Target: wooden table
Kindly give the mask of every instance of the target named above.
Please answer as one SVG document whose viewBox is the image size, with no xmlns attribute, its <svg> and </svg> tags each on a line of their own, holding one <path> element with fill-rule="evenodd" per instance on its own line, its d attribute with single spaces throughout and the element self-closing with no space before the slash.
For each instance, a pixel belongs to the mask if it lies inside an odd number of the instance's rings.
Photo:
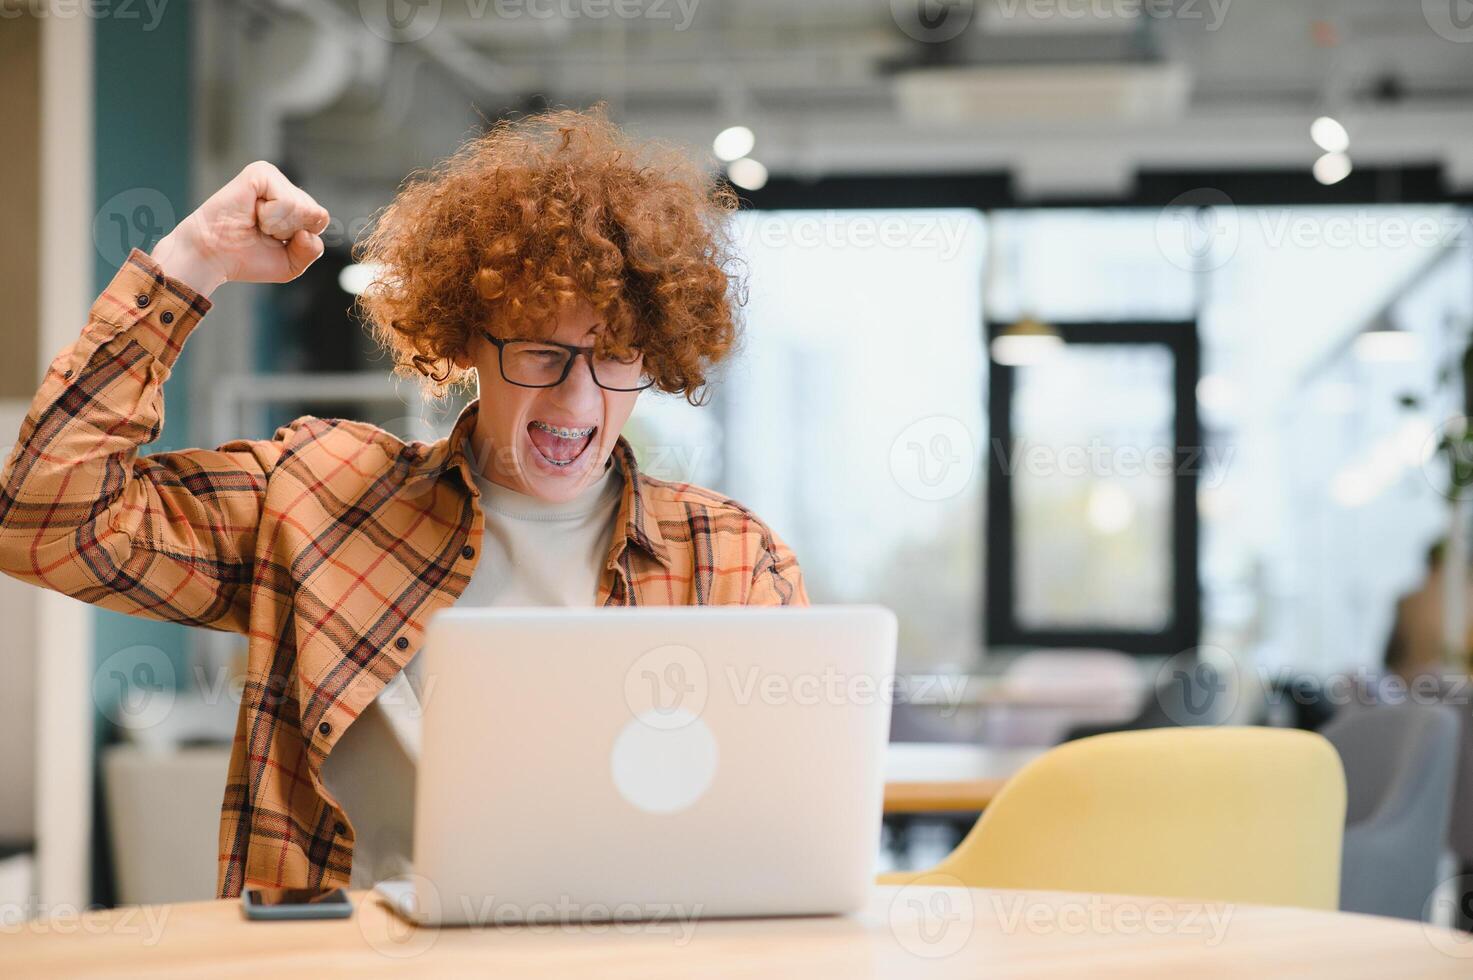
<svg viewBox="0 0 1473 980">
<path fill-rule="evenodd" d="M 1042 748 L 991 748 L 967 744 L 929 743 L 891 743 L 887 750 L 884 813 L 896 814 L 978 812 L 986 808 L 1007 779 L 1046 750 Z"/>
<path fill-rule="evenodd" d="M 853 916 L 785 919 L 421 930 L 402 924 L 372 894 L 355 894 L 358 910 L 351 920 L 276 923 L 246 922 L 234 900 L 134 908 L 18 925 L 7 922 L 0 931 L 0 959 L 5 977 L 73 976 L 223 977 L 321 977 L 399 973 L 412 976 L 514 976 L 644 978 L 705 976 L 936 977 L 1084 976 L 1095 977 L 1224 977 L 1302 975 L 1385 978 L 1468 977 L 1473 971 L 1473 938 L 1404 921 L 1345 914 L 1125 897 L 927 887 L 876 888 L 866 909 Z"/>
</svg>

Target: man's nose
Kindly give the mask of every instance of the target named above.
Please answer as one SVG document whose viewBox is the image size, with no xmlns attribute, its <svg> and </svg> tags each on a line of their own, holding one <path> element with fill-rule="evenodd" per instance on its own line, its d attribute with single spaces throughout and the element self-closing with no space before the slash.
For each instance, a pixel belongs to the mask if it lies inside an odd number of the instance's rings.
<svg viewBox="0 0 1473 980">
<path fill-rule="evenodd" d="M 562 384 L 557 386 L 554 391 L 560 402 L 570 406 L 585 405 L 599 398 L 599 388 L 593 378 L 589 356 L 585 353 L 580 352 L 574 355 L 574 362 Z"/>
</svg>

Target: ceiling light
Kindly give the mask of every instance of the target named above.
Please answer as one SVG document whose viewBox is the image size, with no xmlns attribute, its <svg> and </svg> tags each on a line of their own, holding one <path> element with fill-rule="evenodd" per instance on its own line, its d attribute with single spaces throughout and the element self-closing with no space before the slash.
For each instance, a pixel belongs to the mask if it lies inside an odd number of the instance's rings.
<svg viewBox="0 0 1473 980">
<path fill-rule="evenodd" d="M 378 278 L 379 269 L 375 264 L 349 264 L 339 272 L 338 281 L 340 288 L 352 295 L 360 295 Z"/>
<path fill-rule="evenodd" d="M 1232 382 L 1222 374 L 1209 374 L 1200 378 L 1196 387 L 1196 394 L 1198 402 L 1207 412 L 1218 415 L 1230 414 L 1237 404 L 1237 391 Z"/>
<path fill-rule="evenodd" d="M 728 177 L 733 184 L 745 190 L 754 191 L 761 189 L 767 182 L 768 176 L 767 168 L 759 162 L 750 158 L 744 157 L 733 161 L 728 165 L 727 172 Z"/>
<path fill-rule="evenodd" d="M 717 158 L 725 162 L 732 162 L 748 155 L 755 146 L 755 135 L 750 128 L 738 125 L 726 128 L 716 136 L 713 142 L 713 151 Z"/>
<path fill-rule="evenodd" d="M 1360 361 L 1372 363 L 1403 363 L 1416 360 L 1422 351 L 1419 337 L 1406 331 L 1389 327 L 1364 331 L 1356 337 L 1354 343 L 1354 354 Z"/>
<path fill-rule="evenodd" d="M 1327 153 L 1345 153 L 1349 147 L 1349 135 L 1345 127 L 1337 120 L 1329 116 L 1321 116 L 1314 120 L 1310 128 L 1311 140 Z"/>
<path fill-rule="evenodd" d="M 1101 482 L 1094 485 L 1088 496 L 1087 509 L 1088 520 L 1093 529 L 1101 534 L 1115 534 L 1124 531 L 1133 523 L 1136 513 L 1134 501 L 1116 482 Z"/>
<path fill-rule="evenodd" d="M 1064 346 L 1063 338 L 1054 328 L 1032 319 L 1025 319 L 1007 327 L 992 339 L 990 346 L 991 359 L 1002 365 L 1012 367 L 1033 366 L 1041 363 L 1056 355 Z"/>
<path fill-rule="evenodd" d="M 1327 152 L 1315 161 L 1312 170 L 1314 178 L 1323 185 L 1332 185 L 1342 180 L 1352 172 L 1352 166 L 1350 158 L 1344 152 Z"/>
</svg>

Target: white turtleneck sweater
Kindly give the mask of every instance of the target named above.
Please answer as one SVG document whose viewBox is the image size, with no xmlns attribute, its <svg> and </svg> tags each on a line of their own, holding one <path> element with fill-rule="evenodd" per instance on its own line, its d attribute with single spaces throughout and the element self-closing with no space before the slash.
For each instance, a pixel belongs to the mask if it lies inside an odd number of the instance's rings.
<svg viewBox="0 0 1473 980">
<path fill-rule="evenodd" d="M 457 606 L 592 606 L 596 601 L 597 586 L 612 538 L 624 481 L 622 470 L 611 460 L 603 476 L 570 502 L 552 503 L 510 490 L 476 475 L 484 521 L 481 557 Z M 324 764 L 321 778 L 351 820 L 356 835 L 351 885 L 358 889 L 408 871 L 413 835 L 413 791 L 421 733 L 422 659 L 417 654 L 345 733 Z"/>
</svg>

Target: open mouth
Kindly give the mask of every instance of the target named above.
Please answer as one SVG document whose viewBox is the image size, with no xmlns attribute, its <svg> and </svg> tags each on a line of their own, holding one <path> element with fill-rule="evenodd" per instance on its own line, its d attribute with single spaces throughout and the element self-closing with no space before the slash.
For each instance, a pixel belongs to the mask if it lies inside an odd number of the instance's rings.
<svg viewBox="0 0 1473 980">
<path fill-rule="evenodd" d="M 556 467 L 567 467 L 577 460 L 591 443 L 598 426 L 574 427 L 565 427 L 533 419 L 527 426 L 529 437 L 535 449 L 549 465 Z"/>
</svg>

